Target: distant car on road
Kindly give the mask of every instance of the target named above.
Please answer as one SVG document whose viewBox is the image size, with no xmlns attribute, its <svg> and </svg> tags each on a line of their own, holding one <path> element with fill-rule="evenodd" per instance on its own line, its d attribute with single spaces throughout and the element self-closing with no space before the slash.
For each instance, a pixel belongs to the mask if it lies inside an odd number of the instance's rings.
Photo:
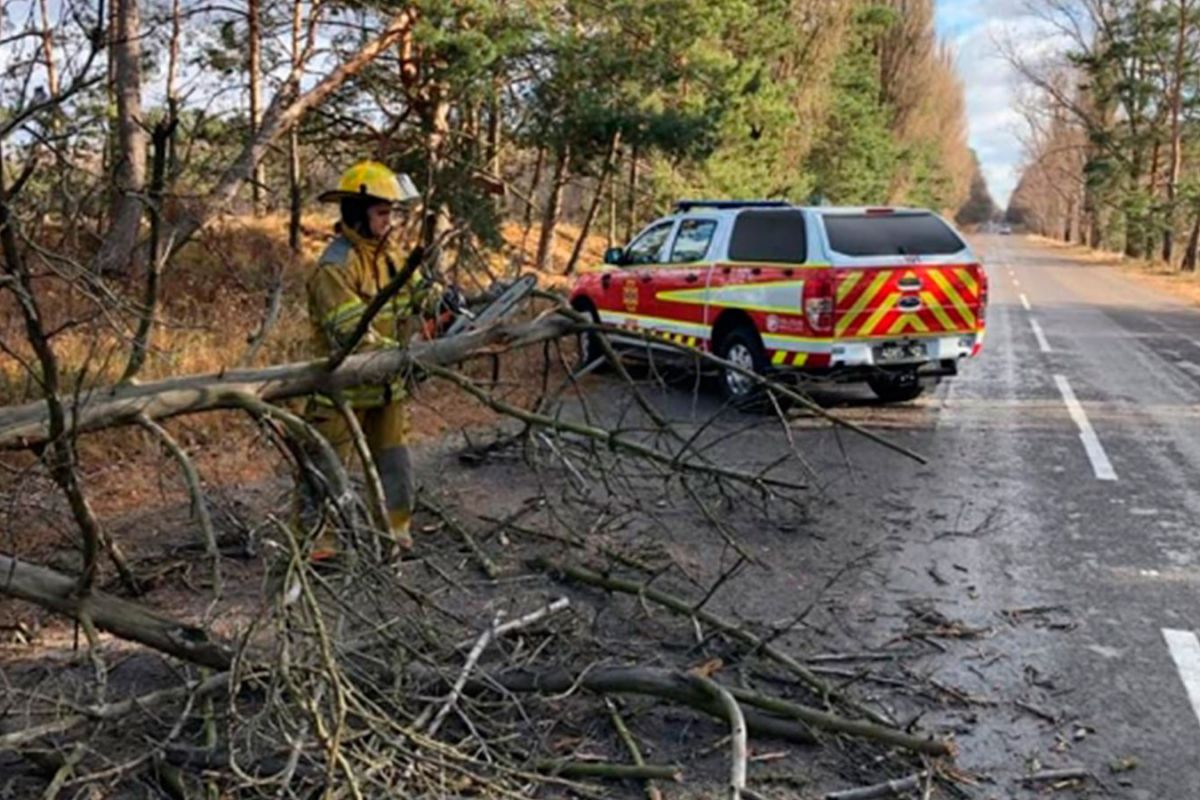
<svg viewBox="0 0 1200 800">
<path fill-rule="evenodd" d="M 1000 225 L 998 232 L 1002 235 L 1012 235 L 1012 228 L 1010 224 L 1005 223 Z"/>
<path fill-rule="evenodd" d="M 655 346 L 665 354 L 689 347 L 708 351 L 746 370 L 783 377 L 865 382 L 885 403 L 915 399 L 923 390 L 922 378 L 955 375 L 960 360 L 979 354 L 984 338 L 988 285 L 984 268 L 961 236 L 939 215 L 920 209 L 801 207 L 778 201 L 700 201 L 677 202 L 673 214 L 650 223 L 627 246 L 606 251 L 604 267 L 580 274 L 571 292 L 571 305 L 595 320 L 671 342 Z M 758 385 L 740 371 L 725 368 L 720 376 L 720 390 L 731 401 L 746 401 L 758 394 Z M 585 363 L 600 357 L 595 337 L 583 337 L 580 350 Z M 644 338 L 614 337 L 614 342 L 646 349 Z"/>
</svg>

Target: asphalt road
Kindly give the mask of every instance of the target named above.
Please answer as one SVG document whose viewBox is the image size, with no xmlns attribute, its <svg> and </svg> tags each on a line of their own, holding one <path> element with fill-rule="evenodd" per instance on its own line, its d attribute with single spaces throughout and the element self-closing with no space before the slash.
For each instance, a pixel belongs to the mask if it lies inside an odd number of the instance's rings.
<svg viewBox="0 0 1200 800">
<path fill-rule="evenodd" d="M 1192 800 L 1200 792 L 1200 594 L 1200 311 L 1110 268 L 1080 263 L 1020 238 L 995 236 L 977 239 L 992 281 L 988 336 L 983 354 L 913 404 L 881 408 L 864 387 L 816 393 L 820 401 L 929 457 L 924 467 L 807 419 L 794 423 L 795 441 L 817 477 L 811 513 L 790 542 L 764 530 L 744 532 L 749 544 L 770 559 L 772 574 L 742 588 L 729 607 L 762 618 L 786 616 L 789 587 L 813 588 L 815 561 L 832 566 L 869 554 L 866 569 L 830 588 L 821 627 L 844 650 L 891 648 L 915 626 L 929 628 L 914 609 L 931 609 L 969 634 L 937 637 L 916 665 L 921 677 L 946 687 L 946 697 L 920 718 L 923 728 L 954 735 L 961 749 L 958 766 L 982 781 L 970 796 L 1004 798 L 1046 796 L 1047 785 L 1026 785 L 1021 778 L 1039 770 L 1084 768 L 1092 775 L 1078 796 Z M 767 426 L 731 441 L 723 452 L 731 465 L 761 464 L 781 447 L 778 427 Z M 699 420 L 712 412 L 713 402 L 665 392 L 663 405 L 675 418 Z M 790 643 L 811 653 L 812 641 Z"/>
<path fill-rule="evenodd" d="M 1200 311 L 1107 267 L 1080 264 L 1016 237 L 980 237 L 992 283 L 988 336 L 983 355 L 927 397 L 882 419 L 898 438 L 931 458 L 930 467 L 916 469 L 889 455 L 868 456 L 862 444 L 853 445 L 854 472 L 828 482 L 829 491 L 868 518 L 883 520 L 895 531 L 880 581 L 859 600 L 878 609 L 885 629 L 889 607 L 913 597 L 932 598 L 941 614 L 994 632 L 949 648 L 928 669 L 982 703 L 936 721 L 959 729 L 963 766 L 998 781 L 985 796 L 1035 794 L 1014 781 L 1035 768 L 1085 768 L 1098 777 L 1091 791 L 1110 796 L 1138 798 L 1200 798 L 1200 650 L 1194 635 L 1200 621 Z M 1051 713 L 1053 724 L 1018 706 L 1017 702 Z M 868 422 L 881 412 L 865 409 L 858 415 Z"/>
</svg>

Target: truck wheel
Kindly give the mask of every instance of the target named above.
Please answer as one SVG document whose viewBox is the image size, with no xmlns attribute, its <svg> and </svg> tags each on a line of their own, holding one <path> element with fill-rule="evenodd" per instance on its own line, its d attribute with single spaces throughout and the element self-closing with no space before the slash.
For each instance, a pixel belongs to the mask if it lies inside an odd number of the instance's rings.
<svg viewBox="0 0 1200 800">
<path fill-rule="evenodd" d="M 610 368 L 609 360 L 605 357 L 604 350 L 599 340 L 599 334 L 592 332 L 583 332 L 577 335 L 577 360 L 576 369 L 581 370 L 599 358 L 602 362 L 594 368 L 592 372 L 603 372 Z M 590 306 L 576 309 L 580 313 L 591 318 L 594 323 L 599 324 L 598 314 Z"/>
<path fill-rule="evenodd" d="M 896 403 L 914 400 L 922 394 L 925 388 L 918 376 L 915 369 L 879 372 L 868 379 L 868 385 L 877 397 L 885 403 Z"/>
<path fill-rule="evenodd" d="M 717 344 L 715 353 L 718 357 L 746 370 L 751 370 L 760 375 L 767 373 L 768 363 L 760 338 L 756 332 L 748 328 L 742 327 L 735 329 L 723 337 Z M 719 377 L 719 387 L 722 395 L 727 401 L 739 405 L 751 405 L 763 400 L 763 387 L 741 372 L 723 368 Z"/>
</svg>

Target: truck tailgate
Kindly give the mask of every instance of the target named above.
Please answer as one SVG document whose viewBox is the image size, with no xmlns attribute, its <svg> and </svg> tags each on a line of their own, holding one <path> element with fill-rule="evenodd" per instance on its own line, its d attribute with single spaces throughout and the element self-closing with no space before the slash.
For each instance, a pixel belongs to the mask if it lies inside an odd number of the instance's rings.
<svg viewBox="0 0 1200 800">
<path fill-rule="evenodd" d="M 900 266 L 849 268 L 838 269 L 836 278 L 835 337 L 841 339 L 858 339 L 970 333 L 980 329 L 981 282 L 978 263 L 955 265 L 932 265 L 912 264 Z"/>
</svg>

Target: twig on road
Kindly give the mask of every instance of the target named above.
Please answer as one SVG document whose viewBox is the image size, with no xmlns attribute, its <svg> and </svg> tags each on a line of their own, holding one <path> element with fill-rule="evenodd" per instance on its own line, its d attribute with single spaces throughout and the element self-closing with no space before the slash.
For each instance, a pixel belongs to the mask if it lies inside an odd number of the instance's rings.
<svg viewBox="0 0 1200 800">
<path fill-rule="evenodd" d="M 832 792 L 824 795 L 824 800 L 875 800 L 876 798 L 899 797 L 921 787 L 921 782 L 928 776 L 925 771 L 902 779 L 894 780 L 859 788 Z"/>
<path fill-rule="evenodd" d="M 1084 768 L 1065 768 L 1044 770 L 1019 778 L 1019 782 L 1027 784 L 1040 783 L 1055 783 L 1059 782 L 1089 779 L 1093 777 L 1090 771 Z"/>
<path fill-rule="evenodd" d="M 613 726 L 629 753 L 635 765 L 642 767 L 645 763 L 644 758 L 636 741 L 620 713 L 615 702 L 610 697 L 605 697 L 605 703 L 610 715 Z M 662 795 L 659 789 L 651 780 L 647 779 L 645 785 L 646 800 L 662 800 Z"/>
</svg>

